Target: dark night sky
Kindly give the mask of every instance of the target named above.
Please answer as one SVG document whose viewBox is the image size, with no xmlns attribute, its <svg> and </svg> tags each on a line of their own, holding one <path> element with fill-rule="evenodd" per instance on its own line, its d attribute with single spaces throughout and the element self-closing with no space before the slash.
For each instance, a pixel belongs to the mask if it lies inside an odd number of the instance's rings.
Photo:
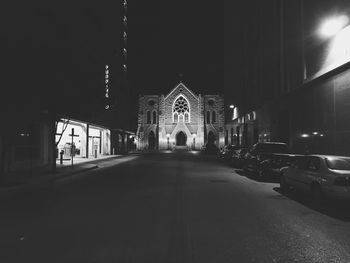
<svg viewBox="0 0 350 263">
<path fill-rule="evenodd" d="M 45 1 L 6 5 L 4 20 L 5 28 L 5 54 L 7 97 L 15 97 L 20 90 L 22 96 L 18 100 L 25 105 L 41 105 L 45 107 L 52 102 L 52 97 L 59 106 L 64 100 L 68 109 L 71 101 L 74 109 L 82 109 L 102 99 L 104 94 L 104 64 L 112 64 L 114 70 L 119 70 L 121 42 L 121 1 L 88 2 L 51 2 Z M 190 1 L 182 0 L 174 1 L 154 0 L 146 1 L 140 0 L 134 1 L 128 0 L 128 58 L 129 78 L 133 101 L 136 101 L 139 93 L 148 93 L 165 94 L 171 90 L 177 82 L 179 73 L 183 73 L 185 83 L 197 93 L 223 93 L 223 1 Z M 117 89 L 115 79 L 111 78 L 112 89 Z"/>
<path fill-rule="evenodd" d="M 130 56 L 130 77 L 132 87 L 143 93 L 168 93 L 178 81 L 178 74 L 183 72 L 185 83 L 197 93 L 215 93 L 222 92 L 223 86 L 223 1 L 188 1 L 184 0 L 174 1 L 166 1 L 154 0 L 152 1 L 144 1 L 130 2 L 129 25 L 130 44 L 129 48 Z"/>
<path fill-rule="evenodd" d="M 136 105 L 138 94 L 165 94 L 171 90 L 178 81 L 178 73 L 184 73 L 184 82 L 196 93 L 211 94 L 223 93 L 227 104 L 236 103 L 242 100 L 241 88 L 250 66 L 252 60 L 257 52 L 265 55 L 267 66 L 276 53 L 272 44 L 276 42 L 276 21 L 272 20 L 271 13 L 279 5 L 279 0 L 239 2 L 228 0 L 215 1 L 183 0 L 172 1 L 168 0 L 128 0 L 128 70 L 132 99 L 132 103 Z M 110 0 L 101 2 L 81 1 L 58 2 L 40 1 L 26 1 L 7 3 L 1 17 L 3 28 L 3 55 L 1 61 L 4 65 L 2 82 L 6 96 L 1 96 L 1 104 L 47 107 L 53 102 L 70 110 L 88 113 L 103 104 L 104 86 L 104 64 L 112 64 L 112 92 L 118 93 L 118 85 L 121 48 L 122 27 L 121 20 L 121 1 Z M 306 38 L 319 23 L 319 19 L 331 12 L 333 6 L 346 6 L 346 0 L 324 1 L 309 0 L 306 7 Z M 254 28 L 263 28 L 259 45 L 255 39 Z M 292 35 L 289 30 L 287 36 L 292 40 L 298 29 Z M 262 79 L 266 82 L 273 81 L 268 79 L 265 73 Z M 292 13 L 289 19 L 295 19 Z"/>
</svg>

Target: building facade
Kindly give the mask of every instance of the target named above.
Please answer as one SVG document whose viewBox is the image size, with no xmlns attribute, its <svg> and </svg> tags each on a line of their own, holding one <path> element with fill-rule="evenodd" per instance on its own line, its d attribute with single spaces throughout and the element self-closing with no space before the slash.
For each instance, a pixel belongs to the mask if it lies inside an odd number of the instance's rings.
<svg viewBox="0 0 350 263">
<path fill-rule="evenodd" d="M 292 152 L 299 153 L 350 155 L 350 87 L 350 5 L 348 1 L 289 1 L 283 0 L 272 3 L 279 8 L 264 10 L 263 14 L 270 19 L 276 19 L 274 24 L 280 27 L 279 31 L 274 30 L 272 35 L 267 35 L 263 38 L 258 37 L 262 30 L 255 31 L 246 29 L 243 31 L 251 33 L 247 37 L 257 38 L 260 42 L 254 42 L 250 39 L 241 43 L 246 46 L 249 54 L 251 48 L 248 44 L 252 42 L 263 48 L 258 49 L 261 53 L 251 54 L 261 66 L 256 67 L 249 57 L 244 56 L 245 61 L 249 61 L 246 66 L 238 94 L 242 95 L 242 102 L 238 103 L 234 101 L 238 96 L 231 96 L 225 92 L 226 100 L 231 99 L 232 104 L 238 105 L 239 116 L 232 116 L 226 124 L 227 143 L 238 144 L 248 147 L 259 141 L 276 141 L 288 143 Z M 333 20 L 342 25 L 330 34 L 325 34 L 324 30 Z M 270 29 L 270 24 L 266 20 L 252 23 L 254 27 Z M 279 48 L 275 49 L 268 48 L 277 43 Z M 275 50 L 279 50 L 279 54 L 271 53 Z M 270 84 L 263 82 L 270 79 Z M 252 13 L 251 8 L 246 11 Z M 276 60 L 269 60 L 272 56 Z M 339 10 L 338 14 L 333 10 Z"/>
<path fill-rule="evenodd" d="M 111 155 L 111 131 L 107 128 L 102 126 L 81 121 L 77 120 L 70 119 L 66 119 L 62 118 L 57 125 L 56 137 L 57 151 L 57 157 L 59 157 L 59 152 L 62 152 L 64 158 L 71 158 L 72 154 L 72 150 L 74 150 L 73 155 L 74 157 L 89 158 L 95 158 L 99 157 L 103 155 Z"/>
<path fill-rule="evenodd" d="M 140 96 L 139 101 L 138 126 L 137 133 L 137 146 L 138 150 L 143 150 L 147 149 L 151 150 L 156 149 L 162 150 L 171 149 L 175 147 L 199 150 L 203 145 L 209 143 L 220 147 L 224 145 L 224 98 L 220 95 L 206 95 L 196 94 L 189 89 L 180 81 L 168 95 L 146 95 Z"/>
</svg>

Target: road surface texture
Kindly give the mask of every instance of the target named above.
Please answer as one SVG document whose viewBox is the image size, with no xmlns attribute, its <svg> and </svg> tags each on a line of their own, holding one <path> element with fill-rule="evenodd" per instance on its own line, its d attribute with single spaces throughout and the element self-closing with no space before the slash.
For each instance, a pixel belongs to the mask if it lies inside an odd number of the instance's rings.
<svg viewBox="0 0 350 263">
<path fill-rule="evenodd" d="M 295 262 L 311 263 L 350 262 L 350 217 L 349 207 L 330 205 L 320 210 L 313 209 L 307 198 L 293 192 L 287 196 L 280 194 L 278 183 L 260 181 L 247 177 L 225 164 L 219 162 L 213 157 L 190 152 L 176 152 L 126 156 L 120 159 L 99 164 L 99 168 L 83 174 L 61 180 L 48 187 L 29 191 L 17 195 L 1 196 L 0 263 L 25 262 L 68 263 L 166 263 Z"/>
</svg>

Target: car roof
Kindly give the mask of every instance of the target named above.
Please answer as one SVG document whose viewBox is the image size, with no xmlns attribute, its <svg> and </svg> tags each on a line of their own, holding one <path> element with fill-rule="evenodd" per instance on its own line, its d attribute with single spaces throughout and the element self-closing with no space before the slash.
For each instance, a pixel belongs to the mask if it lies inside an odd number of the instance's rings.
<svg viewBox="0 0 350 263">
<path fill-rule="evenodd" d="M 306 155 L 309 156 L 313 156 L 323 158 L 350 158 L 350 156 L 346 156 L 332 155 L 327 155 L 317 154 L 313 154 L 311 155 Z"/>
<path fill-rule="evenodd" d="M 274 144 L 287 145 L 286 143 L 280 142 L 258 142 L 260 143 L 256 143 L 260 145 L 267 144 L 265 145 L 270 144 Z"/>
</svg>

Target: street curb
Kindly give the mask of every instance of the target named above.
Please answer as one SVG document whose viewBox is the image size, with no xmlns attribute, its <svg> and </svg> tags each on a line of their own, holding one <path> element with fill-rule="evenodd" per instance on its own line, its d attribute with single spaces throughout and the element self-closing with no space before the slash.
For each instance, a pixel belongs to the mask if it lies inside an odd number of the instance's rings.
<svg viewBox="0 0 350 263">
<path fill-rule="evenodd" d="M 63 174 L 54 178 L 48 181 L 53 182 L 63 179 L 64 179 L 68 177 L 70 177 L 77 174 L 91 170 L 98 168 L 98 165 L 94 165 L 91 167 L 85 168 L 75 171 L 70 172 L 66 174 Z"/>
<path fill-rule="evenodd" d="M 72 176 L 98 168 L 98 165 L 93 165 L 93 166 L 86 168 L 81 169 L 74 171 L 68 172 L 61 175 L 50 178 L 46 180 L 24 184 L 21 184 L 16 186 L 0 188 L 0 194 L 7 194 L 18 193 L 23 192 L 27 190 L 31 190 L 40 188 L 48 186 L 53 183 L 57 181 L 65 179 Z"/>
</svg>

